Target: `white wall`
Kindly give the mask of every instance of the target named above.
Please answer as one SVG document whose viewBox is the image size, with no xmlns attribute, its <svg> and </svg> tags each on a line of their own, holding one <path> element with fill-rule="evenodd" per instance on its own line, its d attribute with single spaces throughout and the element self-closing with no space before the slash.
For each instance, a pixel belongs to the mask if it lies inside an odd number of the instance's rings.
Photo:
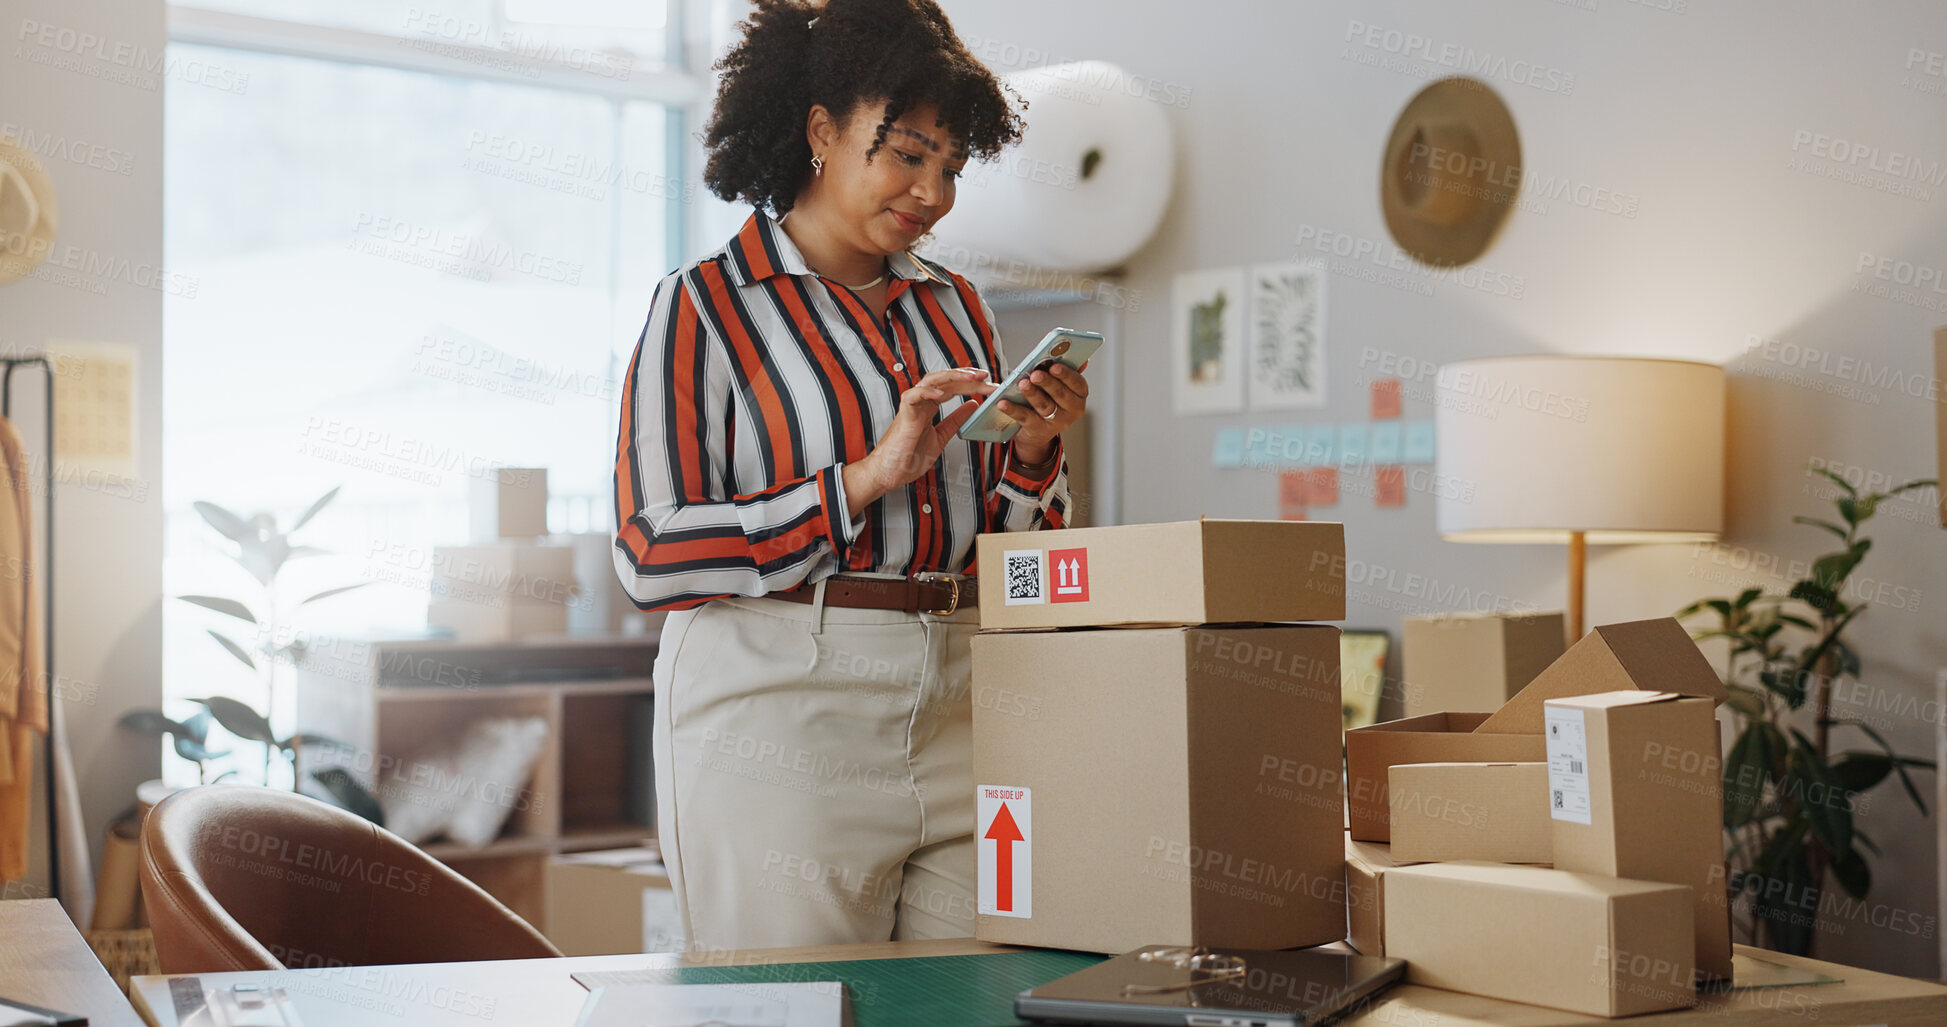
<svg viewBox="0 0 1947 1027">
<path fill-rule="evenodd" d="M 134 802 L 134 786 L 158 773 L 159 747 L 114 726 L 125 709 L 159 706 L 160 696 L 162 294 L 153 288 L 162 259 L 162 98 L 172 70 L 163 64 L 164 26 L 161 0 L 9 0 L 0 16 L 0 131 L 9 126 L 39 151 L 55 185 L 61 222 L 50 260 L 38 276 L 0 287 L 0 351 L 39 351 L 50 339 L 116 343 L 137 347 L 137 481 L 131 486 L 72 481 L 56 487 L 56 549 L 49 567 L 55 584 L 53 665 L 59 679 L 60 714 L 66 718 L 92 846 L 98 851 L 105 821 Z M 45 457 L 38 373 L 16 378 L 16 421 L 37 462 Z"/>
<path fill-rule="evenodd" d="M 1815 458 L 1895 481 L 1933 475 L 1932 403 L 1898 387 L 1931 380 L 1930 332 L 1947 321 L 1947 292 L 1924 292 L 1931 309 L 1854 291 L 1862 253 L 1947 270 L 1947 186 L 1931 180 L 1947 163 L 1947 77 L 1925 74 L 1926 54 L 1947 51 L 1947 7 L 1925 0 L 1853 5 L 1797 0 L 1471 0 L 1467 2 L 1204 0 L 1195 4 L 944 0 L 958 30 L 994 68 L 1098 57 L 1191 94 L 1188 106 L 1166 110 L 1178 136 L 1179 182 L 1161 233 L 1128 267 L 1143 303 L 1125 327 L 1124 521 L 1277 515 L 1276 474 L 1211 468 L 1209 454 L 1218 426 L 1363 420 L 1362 350 L 1427 361 L 1544 351 L 1684 357 L 1726 363 L 1732 372 L 1728 548 L 1595 549 L 1589 570 L 1590 624 L 1666 615 L 1690 600 L 1760 582 L 1782 591 L 1789 579 L 1748 569 L 1813 557 L 1826 537 L 1789 519 L 1831 510 L 1802 469 Z M 1548 199 L 1545 211 L 1518 211 L 1477 266 L 1520 285 L 1519 298 L 1441 281 L 1427 294 L 1358 277 L 1379 268 L 1297 245 L 1303 231 L 1333 231 L 1391 250 L 1378 203 L 1380 153 L 1398 111 L 1426 81 L 1452 72 L 1433 61 L 1389 52 L 1386 29 L 1421 38 L 1435 56 L 1450 46 L 1505 61 L 1506 71 L 1485 73 L 1519 123 L 1527 172 L 1638 198 L 1633 218 Z M 1294 415 L 1170 416 L 1166 340 L 1171 275 L 1185 270 L 1300 257 L 1330 259 L 1328 408 Z M 1561 550 L 1444 544 L 1435 538 L 1432 496 L 1412 493 L 1405 509 L 1377 510 L 1369 497 L 1351 494 L 1313 516 L 1344 520 L 1354 575 L 1348 625 L 1398 629 L 1402 615 L 1433 611 L 1448 584 L 1512 602 L 1559 607 L 1566 583 Z M 1930 757 L 1939 717 L 1917 716 L 1947 658 L 1947 539 L 1924 502 L 1901 501 L 1874 522 L 1875 550 L 1859 573 L 1884 587 L 1856 629 L 1876 718 L 1901 751 Z M 1879 788 L 1859 822 L 1887 852 L 1874 866 L 1876 908 L 1831 925 L 1819 954 L 1900 974 L 1936 974 L 1935 832 L 1892 786 Z M 1923 198 L 1892 195 L 1794 169 L 1819 134 L 1916 157 L 1931 169 Z M 1071 308 L 1006 314 L 1003 329 L 1014 341 L 1089 315 Z M 1554 71 L 1555 92 L 1509 81 L 1534 66 Z M 1806 369 L 1785 366 L 1808 346 L 1834 355 Z M 1409 392 L 1406 417 L 1432 417 L 1431 403 Z M 1382 28 L 1369 46 L 1355 22 Z"/>
</svg>

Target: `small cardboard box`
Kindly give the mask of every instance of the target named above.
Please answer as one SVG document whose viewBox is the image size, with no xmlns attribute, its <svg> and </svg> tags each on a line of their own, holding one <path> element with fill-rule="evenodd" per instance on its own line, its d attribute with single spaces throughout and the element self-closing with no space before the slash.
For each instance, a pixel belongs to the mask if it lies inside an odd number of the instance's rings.
<svg viewBox="0 0 1947 1027">
<path fill-rule="evenodd" d="M 546 468 L 516 468 L 500 467 L 472 477 L 468 496 L 470 536 L 478 541 L 500 538 L 532 538 L 547 534 L 548 472 Z"/>
<path fill-rule="evenodd" d="M 1365 955 L 1382 956 L 1386 955 L 1384 940 L 1385 879 L 1387 873 L 1400 865 L 1392 858 L 1388 845 L 1356 841 L 1348 835 L 1345 843 L 1347 918 L 1347 942 L 1357 951 Z"/>
<path fill-rule="evenodd" d="M 566 956 L 678 951 L 684 948 L 681 924 L 672 887 L 656 847 L 640 847 L 550 857 L 545 869 L 544 933 Z"/>
<path fill-rule="evenodd" d="M 1552 844 L 1557 868 L 1688 886 L 1694 897 L 1694 964 L 1702 976 L 1730 979 L 1732 948 L 1722 836 L 1721 753 L 1713 700 L 1661 692 L 1623 691 L 1547 701 L 1546 711 Z"/>
<path fill-rule="evenodd" d="M 1107 631 L 981 632 L 972 641 L 973 737 L 977 844 L 976 937 L 991 942 L 1119 953 L 1147 944 L 1204 944 L 1248 948 L 1286 948 L 1335 942 L 1345 935 L 1338 628 L 1318 625 L 1154 628 Z"/>
<path fill-rule="evenodd" d="M 1354 840 L 1390 843 L 1388 771 L 1393 765 L 1438 762 L 1532 762 L 1546 759 L 1546 746 L 1538 730 L 1528 734 L 1494 734 L 1475 730 L 1491 715 L 1478 713 L 1437 713 L 1348 730 L 1344 735 L 1350 834 Z"/>
<path fill-rule="evenodd" d="M 1403 628 L 1403 715 L 1409 718 L 1433 712 L 1495 712 L 1566 651 L 1563 615 L 1558 612 L 1523 614 L 1464 614 L 1406 618 Z"/>
<path fill-rule="evenodd" d="M 1407 982 L 1608 1018 L 1693 1006 L 1690 893 L 1682 886 L 1479 861 L 1399 867 L 1386 873 L 1385 938 L 1388 956 L 1407 960 Z"/>
<path fill-rule="evenodd" d="M 1543 727 L 1543 707 L 1546 700 L 1621 690 L 1648 689 L 1708 697 L 1721 704 L 1729 692 L 1685 628 L 1674 617 L 1650 620 L 1599 626 L 1585 636 L 1477 728 L 1479 732 L 1539 734 Z"/>
<path fill-rule="evenodd" d="M 1224 623 L 1333 621 L 1345 618 L 1345 565 L 1343 525 L 1337 523 L 1203 519 L 1198 521 L 1042 531 L 982 534 L 977 541 L 982 629 Z"/>
<path fill-rule="evenodd" d="M 1401 863 L 1472 860 L 1527 864 L 1552 863 L 1552 832 L 1548 801 L 1548 768 L 1545 762 L 1504 763 L 1435 763 L 1395 765 L 1389 773 L 1389 807 L 1393 857 Z"/>
</svg>

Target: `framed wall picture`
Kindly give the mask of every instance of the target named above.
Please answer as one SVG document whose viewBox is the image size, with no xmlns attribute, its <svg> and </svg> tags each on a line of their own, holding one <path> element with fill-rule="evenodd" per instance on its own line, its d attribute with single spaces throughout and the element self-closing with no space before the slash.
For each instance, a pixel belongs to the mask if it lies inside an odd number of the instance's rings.
<svg viewBox="0 0 1947 1027">
<path fill-rule="evenodd" d="M 1246 271 L 1242 267 L 1191 272 L 1176 276 L 1173 283 L 1171 336 L 1173 385 L 1172 408 L 1178 414 L 1237 412 L 1244 408 L 1245 346 Z"/>
<path fill-rule="evenodd" d="M 1248 398 L 1252 409 L 1290 409 L 1322 406 L 1325 401 L 1325 267 L 1319 262 L 1255 265 L 1249 271 L 1250 308 L 1246 327 L 1248 338 Z"/>
</svg>

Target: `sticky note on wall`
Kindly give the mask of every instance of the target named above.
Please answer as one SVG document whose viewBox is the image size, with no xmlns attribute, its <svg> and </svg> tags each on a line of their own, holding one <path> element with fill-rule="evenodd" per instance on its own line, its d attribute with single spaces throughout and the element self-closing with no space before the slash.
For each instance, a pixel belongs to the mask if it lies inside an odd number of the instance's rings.
<svg viewBox="0 0 1947 1027">
<path fill-rule="evenodd" d="M 1405 463 L 1432 463 L 1435 459 L 1435 443 L 1434 422 L 1430 420 L 1405 421 L 1404 437 L 1401 460 Z"/>
<path fill-rule="evenodd" d="M 1342 424 L 1338 430 L 1337 445 L 1337 462 L 1343 465 L 1354 465 L 1362 463 L 1367 459 L 1367 449 L 1369 425 L 1364 422 Z"/>
<path fill-rule="evenodd" d="M 1218 430 L 1214 440 L 1211 461 L 1214 468 L 1237 468 L 1243 466 L 1244 456 L 1244 431 L 1240 428 L 1224 428 Z"/>
<path fill-rule="evenodd" d="M 1401 462 L 1402 426 L 1399 421 L 1386 421 L 1373 424 L 1370 430 L 1367 458 L 1370 462 L 1377 464 L 1391 464 Z"/>
</svg>

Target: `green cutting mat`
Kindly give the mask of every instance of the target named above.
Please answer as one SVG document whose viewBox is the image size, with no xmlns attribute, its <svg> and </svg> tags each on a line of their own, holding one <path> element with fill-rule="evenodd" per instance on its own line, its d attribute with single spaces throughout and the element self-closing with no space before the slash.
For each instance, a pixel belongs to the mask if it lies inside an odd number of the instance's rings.
<svg viewBox="0 0 1947 1027">
<path fill-rule="evenodd" d="M 686 984 L 809 982 L 839 980 L 847 985 L 855 1027 L 1013 1027 L 1022 1023 L 1012 1013 L 1014 996 L 1023 991 L 1101 962 L 1104 957 L 1063 951 L 1031 951 L 974 955 L 713 967 L 685 967 L 666 970 L 667 983 Z"/>
</svg>

